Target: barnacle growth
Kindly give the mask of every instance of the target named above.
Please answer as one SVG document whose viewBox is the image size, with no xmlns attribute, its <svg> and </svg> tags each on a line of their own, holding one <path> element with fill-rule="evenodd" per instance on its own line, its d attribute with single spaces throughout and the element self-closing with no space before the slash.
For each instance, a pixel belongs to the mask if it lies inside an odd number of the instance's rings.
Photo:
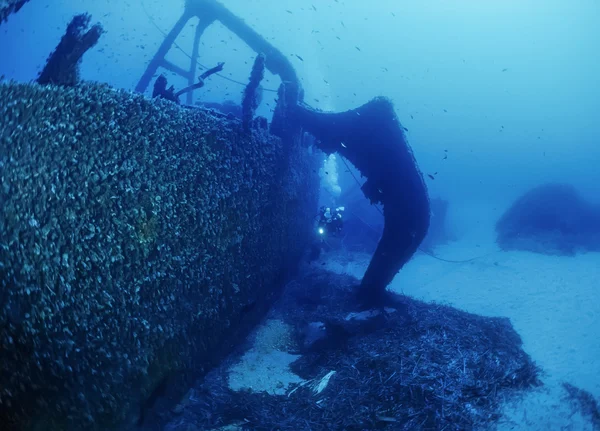
<svg viewBox="0 0 600 431">
<path fill-rule="evenodd" d="M 214 348 L 242 334 L 260 317 L 306 245 L 317 200 L 318 179 L 313 172 L 318 162 L 293 140 L 284 146 L 280 138 L 253 130 L 245 133 L 241 123 L 201 110 L 187 110 L 165 100 L 153 100 L 93 83 L 72 87 L 32 84 L 0 83 L 0 382 L 0 423 L 11 429 L 72 429 L 107 430 L 136 420 L 142 404 L 165 377 L 186 369 L 202 369 Z M 290 187 L 292 170 L 305 180 Z M 248 303 L 258 304 L 251 312 L 244 312 Z M 286 217 L 266 217 L 285 212 Z"/>
</svg>

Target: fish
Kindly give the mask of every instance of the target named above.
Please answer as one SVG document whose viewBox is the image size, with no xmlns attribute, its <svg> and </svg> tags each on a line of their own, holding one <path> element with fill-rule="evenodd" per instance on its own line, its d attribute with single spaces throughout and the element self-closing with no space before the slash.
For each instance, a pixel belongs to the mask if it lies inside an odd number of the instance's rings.
<svg viewBox="0 0 600 431">
<path fill-rule="evenodd" d="M 434 176 L 430 174 L 428 174 L 428 176 L 431 180 L 435 180 Z"/>
<path fill-rule="evenodd" d="M 378 414 L 377 418 L 379 421 L 384 422 L 390 423 L 397 422 L 398 422 L 395 418 L 386 416 L 379 416 Z"/>
<path fill-rule="evenodd" d="M 297 54 L 293 54 L 301 61 L 304 61 L 302 57 Z"/>
</svg>

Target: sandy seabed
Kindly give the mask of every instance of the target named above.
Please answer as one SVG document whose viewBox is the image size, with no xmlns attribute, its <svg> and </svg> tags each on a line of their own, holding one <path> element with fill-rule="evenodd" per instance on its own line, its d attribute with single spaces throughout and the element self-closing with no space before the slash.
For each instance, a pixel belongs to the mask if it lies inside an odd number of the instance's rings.
<svg viewBox="0 0 600 431">
<path fill-rule="evenodd" d="M 494 220 L 499 214 L 480 214 L 476 208 L 462 215 L 471 217 L 465 223 L 471 228 L 459 241 L 437 247 L 435 253 L 439 258 L 463 262 L 446 262 L 418 252 L 396 277 L 390 286 L 390 290 L 429 302 L 434 301 L 480 315 L 508 317 L 523 341 L 523 348 L 541 368 L 543 386 L 523 392 L 523 396 L 511 401 L 504 406 L 503 417 L 493 428 L 499 431 L 550 430 L 578 431 L 595 431 L 592 419 L 581 412 L 581 407 L 569 398 L 563 384 L 568 383 L 588 392 L 600 403 L 600 253 L 585 253 L 570 257 L 551 256 L 527 252 L 498 250 L 491 225 L 480 220 Z M 340 251 L 324 254 L 317 264 L 323 269 L 338 273 L 346 273 L 361 279 L 372 256 L 365 254 Z"/>
</svg>

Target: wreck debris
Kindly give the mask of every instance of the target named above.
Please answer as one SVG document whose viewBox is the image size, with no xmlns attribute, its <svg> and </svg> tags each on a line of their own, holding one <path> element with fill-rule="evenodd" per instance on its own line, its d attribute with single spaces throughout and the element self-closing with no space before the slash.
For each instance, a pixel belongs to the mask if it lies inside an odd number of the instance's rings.
<svg viewBox="0 0 600 431">
<path fill-rule="evenodd" d="M 242 102 L 242 117 L 243 125 L 246 130 L 249 130 L 250 126 L 255 114 L 255 112 L 259 105 L 262 99 L 262 89 L 259 85 L 264 77 L 265 65 L 265 57 L 263 54 L 259 54 L 254 63 L 251 73 L 250 80 L 244 91 L 244 94 Z"/>
<path fill-rule="evenodd" d="M 202 35 L 207 28 L 216 21 L 218 21 L 239 37 L 253 50 L 264 55 L 266 69 L 279 76 L 283 82 L 290 82 L 299 86 L 299 80 L 293 67 L 286 56 L 274 47 L 240 18 L 236 16 L 217 0 L 186 0 L 185 8 L 182 15 L 164 40 L 135 88 L 136 92 L 145 92 L 157 70 L 162 67 L 187 79 L 190 86 L 194 84 L 197 66 L 199 43 Z M 200 20 L 196 29 L 190 66 L 188 71 L 166 60 L 166 55 L 187 23 L 194 17 L 198 17 Z M 188 93 L 186 104 L 192 104 L 192 94 Z"/>
<path fill-rule="evenodd" d="M 79 81 L 79 65 L 84 53 L 96 44 L 103 32 L 102 26 L 98 23 L 94 25 L 88 30 L 91 19 L 90 14 L 81 14 L 75 16 L 68 26 L 65 34 L 55 50 L 49 57 L 45 66 L 37 80 L 38 83 L 43 85 L 50 84 L 69 86 L 75 86 Z"/>
<path fill-rule="evenodd" d="M 159 97 L 179 104 L 179 99 L 175 95 L 175 91 L 174 86 L 171 85 L 168 89 L 167 87 L 168 83 L 166 77 L 161 74 L 156 80 L 154 85 L 152 97 L 154 98 Z"/>
<path fill-rule="evenodd" d="M 0 158 L 2 177 L 0 191 L 0 429 L 86 430 L 91 431 L 119 429 L 119 423 L 137 421 L 141 406 L 167 375 L 208 366 L 221 349 L 227 350 L 262 317 L 287 279 L 287 273 L 299 260 L 310 235 L 318 194 L 317 159 L 298 146 L 283 145 L 280 139 L 264 134 L 244 134 L 239 124 L 199 109 L 182 109 L 177 105 L 85 82 L 74 87 L 0 83 Z"/>
<path fill-rule="evenodd" d="M 152 98 L 160 97 L 174 102 L 178 104 L 180 103 L 179 97 L 185 93 L 192 92 L 193 90 L 201 88 L 205 85 L 204 80 L 211 75 L 219 72 L 223 70 L 224 63 L 222 62 L 216 66 L 206 71 L 198 78 L 198 82 L 179 91 L 175 92 L 174 86 L 167 87 L 168 83 L 166 77 L 161 74 L 155 82 Z"/>
<path fill-rule="evenodd" d="M 280 137 L 285 140 L 301 132 L 302 128 L 298 122 L 292 121 L 291 112 L 303 98 L 302 90 L 296 83 L 284 82 L 279 86 L 277 101 L 270 127 L 270 132 L 275 135 Z"/>
<path fill-rule="evenodd" d="M 273 73 L 280 76 L 282 83 L 278 91 L 278 98 L 270 128 L 271 133 L 282 138 L 286 142 L 292 142 L 304 130 L 314 135 L 320 148 L 328 154 L 337 152 L 349 159 L 368 179 L 361 190 L 372 203 L 381 203 L 384 207 L 384 227 L 382 236 L 362 282 L 359 293 L 365 300 L 365 306 L 377 304 L 384 300 L 386 287 L 419 247 L 427 232 L 430 221 L 429 197 L 426 186 L 391 102 L 384 98 L 377 98 L 356 109 L 341 113 L 326 113 L 317 111 L 303 103 L 303 92 L 296 74 L 288 59 L 253 30 L 216 0 L 187 0 L 184 13 L 171 32 L 167 36 L 136 87 L 136 91 L 145 91 L 152 76 L 161 65 L 186 77 L 186 72 L 167 62 L 164 57 L 187 22 L 194 16 L 200 17 L 197 38 L 213 22 L 218 20 L 236 34 L 253 49 L 264 56 L 264 66 Z M 243 118 L 247 129 L 252 103 L 252 99 L 248 99 Z M 192 70 L 197 66 L 192 61 Z"/>
<path fill-rule="evenodd" d="M 2 0 L 0 3 L 0 24 L 1 24 L 8 19 L 8 16 L 19 11 L 29 0 Z"/>
<path fill-rule="evenodd" d="M 211 75 L 219 72 L 223 70 L 224 62 L 220 62 L 218 65 L 210 69 L 205 72 L 198 78 L 198 82 L 183 89 L 174 94 L 177 99 L 181 95 L 185 93 L 190 92 L 196 89 L 202 88 L 205 85 L 204 80 Z"/>
<path fill-rule="evenodd" d="M 340 113 L 326 113 L 315 110 L 301 103 L 292 109 L 293 121 L 299 124 L 316 137 L 319 148 L 328 154 L 336 152 L 350 160 L 367 179 L 361 190 L 371 202 L 383 204 L 384 225 L 383 234 L 361 283 L 359 294 L 364 300 L 366 306 L 377 304 L 384 299 L 386 287 L 417 250 L 428 230 L 430 219 L 430 205 L 426 186 L 411 149 L 407 142 L 401 125 L 390 100 L 379 97 L 358 108 Z"/>
</svg>

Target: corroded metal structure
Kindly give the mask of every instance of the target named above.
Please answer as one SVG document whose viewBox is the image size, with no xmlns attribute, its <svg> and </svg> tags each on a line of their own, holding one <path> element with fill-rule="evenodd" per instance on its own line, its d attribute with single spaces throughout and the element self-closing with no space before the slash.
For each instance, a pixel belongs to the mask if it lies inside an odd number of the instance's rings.
<svg viewBox="0 0 600 431">
<path fill-rule="evenodd" d="M 17 12 L 30 0 L 0 0 L 0 24 L 6 20 L 10 14 Z"/>
<path fill-rule="evenodd" d="M 187 110 L 167 101 L 153 100 L 103 86 L 83 84 L 75 88 L 10 83 L 0 85 L 0 423 L 14 429 L 113 429 L 117 424 L 136 419 L 141 406 L 158 385 L 181 371 L 206 367 L 234 336 L 247 330 L 260 318 L 297 262 L 311 232 L 317 196 L 316 162 L 297 141 L 284 142 L 262 130 L 245 131 L 241 123 L 200 110 Z"/>
<path fill-rule="evenodd" d="M 299 85 L 298 77 L 291 64 L 285 56 L 242 20 L 216 0 L 186 0 L 184 12 L 162 43 L 136 86 L 136 91 L 143 92 L 148 88 L 153 77 L 161 66 L 187 79 L 191 87 L 197 79 L 196 75 L 198 64 L 200 40 L 205 30 L 216 21 L 220 22 L 252 48 L 255 52 L 264 54 L 266 58 L 266 68 L 273 73 L 279 75 L 282 81 Z M 196 17 L 200 19 L 196 27 L 190 64 L 186 70 L 164 59 L 178 36 L 190 20 Z M 192 93 L 187 93 L 187 103 L 192 104 Z"/>
<path fill-rule="evenodd" d="M 88 30 L 90 16 L 77 15 L 35 84 L 0 83 L 0 423 L 16 430 L 112 429 L 137 421 L 142 408 L 155 390 L 168 382 L 197 376 L 229 350 L 264 314 L 296 266 L 309 240 L 318 192 L 317 159 L 304 149 L 299 128 L 288 125 L 285 96 L 277 107 L 272 128 L 280 133 L 271 135 L 264 122 L 248 123 L 212 112 L 186 109 L 170 102 L 80 82 L 78 68 L 82 56 L 103 33 L 99 23 Z"/>
<path fill-rule="evenodd" d="M 369 178 L 362 190 L 371 201 L 384 204 L 385 230 L 359 291 L 368 302 L 378 302 L 388 283 L 417 248 L 429 224 L 427 190 L 390 101 L 380 98 L 344 113 L 321 113 L 304 104 L 297 75 L 285 56 L 216 0 L 187 0 L 184 14 L 159 49 L 136 88 L 143 92 L 161 65 L 195 81 L 197 46 L 204 30 L 217 19 L 259 53 L 259 63 L 283 79 L 270 128 L 262 121 L 243 122 L 199 109 L 187 109 L 165 100 L 152 100 L 101 85 L 81 84 L 77 79 L 59 80 L 61 85 L 0 83 L 0 383 L 0 422 L 18 430 L 110 429 L 138 419 L 140 408 L 159 386 L 190 369 L 200 374 L 264 315 L 310 240 L 318 189 L 317 160 L 302 145 L 303 130 L 311 131 L 323 152 L 344 154 Z M 200 17 L 192 62 L 188 71 L 166 62 L 164 57 L 185 24 L 193 17 Z M 76 68 L 81 57 L 77 54 L 69 64 Z"/>
<path fill-rule="evenodd" d="M 273 73 L 279 75 L 282 81 L 271 130 L 278 137 L 288 133 L 290 137 L 303 130 L 312 134 L 316 139 L 317 146 L 326 153 L 338 153 L 346 157 L 368 178 L 361 189 L 370 202 L 383 204 L 384 226 L 383 233 L 361 284 L 359 294 L 366 306 L 380 305 L 385 298 L 385 289 L 418 249 L 428 230 L 430 221 L 429 199 L 426 185 L 391 101 L 383 97 L 375 98 L 362 106 L 345 112 L 325 113 L 314 109 L 303 102 L 303 92 L 296 74 L 287 58 L 245 23 L 216 0 L 186 0 L 184 12 L 159 49 L 137 86 L 137 91 L 144 91 L 159 67 L 163 66 L 193 81 L 197 60 L 197 47 L 203 31 L 217 19 L 258 53 L 265 55 L 265 66 Z M 199 18 L 190 71 L 184 71 L 167 62 L 164 57 L 185 25 L 193 17 Z"/>
</svg>

